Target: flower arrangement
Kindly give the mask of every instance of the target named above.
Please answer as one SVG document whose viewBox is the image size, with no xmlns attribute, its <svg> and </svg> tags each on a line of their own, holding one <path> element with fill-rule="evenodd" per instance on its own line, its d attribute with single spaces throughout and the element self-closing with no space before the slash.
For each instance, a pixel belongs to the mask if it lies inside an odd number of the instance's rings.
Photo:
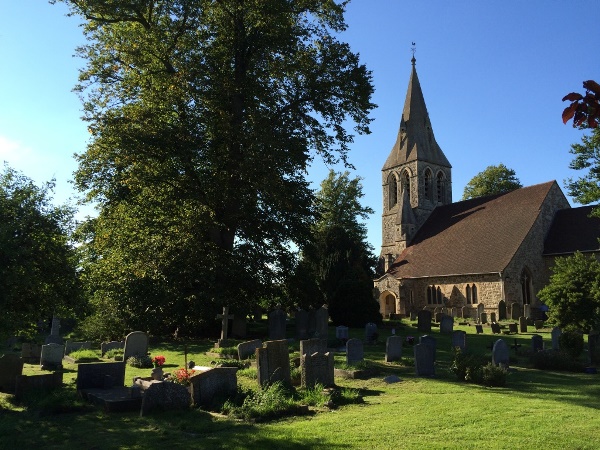
<svg viewBox="0 0 600 450">
<path fill-rule="evenodd" d="M 415 341 L 415 338 L 412 336 L 407 336 L 406 339 L 406 343 L 407 341 L 408 345 L 414 345 Z"/>
<path fill-rule="evenodd" d="M 181 368 L 176 370 L 170 375 L 169 380 L 170 381 L 186 386 L 190 384 L 190 380 L 191 376 L 196 372 L 192 369 Z"/>
<path fill-rule="evenodd" d="M 166 360 L 164 356 L 160 355 L 158 356 L 154 356 L 156 357 L 152 358 L 152 362 L 155 368 L 162 367 L 160 366 L 164 365 L 165 361 Z"/>
</svg>

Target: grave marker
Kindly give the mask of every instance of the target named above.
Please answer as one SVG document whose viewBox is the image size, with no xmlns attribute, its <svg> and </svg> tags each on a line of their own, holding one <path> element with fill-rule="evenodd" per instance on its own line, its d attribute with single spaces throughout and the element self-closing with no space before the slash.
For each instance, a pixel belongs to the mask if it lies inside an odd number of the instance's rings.
<svg viewBox="0 0 600 450">
<path fill-rule="evenodd" d="M 257 339 L 255 340 L 249 341 L 238 344 L 237 349 L 238 353 L 238 357 L 240 361 L 247 359 L 254 355 L 257 348 L 262 348 L 262 341 Z"/>
<path fill-rule="evenodd" d="M 414 346 L 414 352 L 415 372 L 417 376 L 422 377 L 430 377 L 435 376 L 435 358 L 432 353 L 431 347 L 426 344 L 418 344 Z"/>
<path fill-rule="evenodd" d="M 397 361 L 401 360 L 402 356 L 402 352 L 403 338 L 399 336 L 391 336 L 387 338 L 386 343 L 385 362 L 390 362 Z"/>
<path fill-rule="evenodd" d="M 527 333 L 527 319 L 525 316 L 521 316 L 519 319 L 519 332 L 522 333 Z"/>
<path fill-rule="evenodd" d="M 64 345 L 52 343 L 41 346 L 42 347 L 40 362 L 41 370 L 56 370 L 62 368 L 62 361 L 64 353 Z"/>
<path fill-rule="evenodd" d="M 301 386 L 304 388 L 313 388 L 317 383 L 327 387 L 334 385 L 334 355 L 330 352 L 317 352 L 310 354 L 301 354 Z"/>
<path fill-rule="evenodd" d="M 247 335 L 247 320 L 245 315 L 234 315 L 232 323 L 232 327 L 231 334 L 233 338 L 238 339 L 245 339 Z"/>
<path fill-rule="evenodd" d="M 295 313 L 295 322 L 296 338 L 299 340 L 306 339 L 309 337 L 308 330 L 308 312 L 304 310 L 300 309 Z"/>
<path fill-rule="evenodd" d="M 457 330 L 452 332 L 452 348 L 458 347 L 463 351 L 467 350 L 466 349 L 466 332 L 461 330 Z"/>
<path fill-rule="evenodd" d="M 0 392 L 14 394 L 16 387 L 16 377 L 22 375 L 24 360 L 16 355 L 12 354 L 5 354 L 0 357 Z"/>
<path fill-rule="evenodd" d="M 431 312 L 428 310 L 422 310 L 418 312 L 418 322 L 417 327 L 419 331 L 424 332 L 431 332 L 431 318 L 432 320 Z"/>
<path fill-rule="evenodd" d="M 494 344 L 492 350 L 492 365 L 499 366 L 505 368 L 509 368 L 509 349 L 507 345 L 503 339 L 498 339 Z"/>
<path fill-rule="evenodd" d="M 264 386 L 271 384 L 277 381 L 281 381 L 286 385 L 291 385 L 290 365 L 288 345 L 287 340 L 278 340 L 276 341 L 268 341 L 264 343 L 264 348 L 256 348 L 256 354 L 258 378 L 259 385 Z"/>
<path fill-rule="evenodd" d="M 428 345 L 430 347 L 432 356 L 434 361 L 436 360 L 436 339 L 432 336 L 426 335 L 419 337 L 419 343 L 422 344 Z"/>
<path fill-rule="evenodd" d="M 487 314 L 488 313 L 482 312 L 480 315 L 480 323 L 482 324 L 486 324 L 488 323 Z"/>
<path fill-rule="evenodd" d="M 214 398 L 232 396 L 236 394 L 237 388 L 237 368 L 225 367 L 216 367 L 209 370 L 193 374 L 190 378 L 190 383 L 193 402 L 195 406 L 210 406 Z"/>
<path fill-rule="evenodd" d="M 376 324 L 372 323 L 367 323 L 365 326 L 365 341 L 368 343 L 372 343 L 377 341 L 378 336 L 378 332 Z"/>
<path fill-rule="evenodd" d="M 360 362 L 364 361 L 364 355 L 363 344 L 361 340 L 354 338 L 347 340 L 346 347 L 346 364 L 351 365 Z"/>
<path fill-rule="evenodd" d="M 501 331 L 500 326 L 497 322 L 493 322 L 491 325 L 492 333 L 495 334 L 500 334 Z"/>
<path fill-rule="evenodd" d="M 328 313 L 327 305 L 324 305 L 315 311 L 315 330 L 314 337 L 323 339 L 327 339 L 328 335 L 329 314 Z"/>
<path fill-rule="evenodd" d="M 271 311 L 268 317 L 269 339 L 272 341 L 276 341 L 280 340 L 285 339 L 286 335 L 286 313 L 278 305 L 275 310 Z"/>
<path fill-rule="evenodd" d="M 344 326 L 339 326 L 337 327 L 336 328 L 336 338 L 339 339 L 346 340 L 349 338 L 349 334 L 348 327 Z"/>
<path fill-rule="evenodd" d="M 148 353 L 148 338 L 147 334 L 141 331 L 133 331 L 127 335 L 125 339 L 123 361 L 126 362 L 129 357 L 134 356 L 146 356 Z"/>
<path fill-rule="evenodd" d="M 475 325 L 476 329 L 476 333 L 479 334 L 483 334 L 484 330 L 483 331 L 483 326 L 481 324 L 477 324 Z M 493 323 L 492 325 L 492 330 L 493 328 Z M 499 330 L 498 331 L 499 333 Z"/>
<path fill-rule="evenodd" d="M 451 316 L 445 315 L 444 314 L 441 318 L 440 323 L 440 332 L 444 334 L 448 334 L 452 333 L 453 330 L 454 320 Z"/>
<path fill-rule="evenodd" d="M 552 345 L 552 349 L 554 350 L 558 350 L 559 348 L 559 340 L 560 336 L 562 333 L 561 329 L 557 327 L 554 327 L 551 332 Z"/>
<path fill-rule="evenodd" d="M 234 318 L 234 316 L 229 314 L 229 307 L 224 305 L 222 314 L 217 314 L 216 319 L 221 319 L 221 334 L 220 341 L 226 341 L 228 337 L 229 333 L 228 326 L 229 328 L 229 320 Z"/>
<path fill-rule="evenodd" d="M 531 337 L 532 346 L 532 350 L 534 353 L 543 350 L 543 340 L 542 336 L 535 334 Z"/>
</svg>

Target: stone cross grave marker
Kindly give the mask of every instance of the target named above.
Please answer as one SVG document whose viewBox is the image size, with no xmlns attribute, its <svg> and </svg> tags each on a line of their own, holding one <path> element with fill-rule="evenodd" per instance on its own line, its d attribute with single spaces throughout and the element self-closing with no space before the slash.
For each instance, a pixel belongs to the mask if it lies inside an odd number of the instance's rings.
<svg viewBox="0 0 600 450">
<path fill-rule="evenodd" d="M 148 337 L 146 333 L 141 331 L 133 331 L 126 336 L 125 340 L 123 360 L 126 362 L 129 357 L 134 356 L 146 356 L 148 352 Z"/>
<path fill-rule="evenodd" d="M 436 339 L 432 336 L 426 335 L 419 337 L 419 342 L 420 344 L 424 344 L 429 346 L 431 350 L 431 354 L 433 358 L 433 359 L 435 363 L 436 357 Z"/>
<path fill-rule="evenodd" d="M 346 346 L 346 364 L 350 365 L 364 361 L 364 355 L 363 344 L 360 339 L 352 338 L 347 341 Z"/>
<path fill-rule="evenodd" d="M 240 361 L 247 359 L 254 355 L 257 348 L 262 348 L 262 341 L 258 339 L 249 341 L 238 344 L 237 348 L 238 352 L 238 357 Z"/>
<path fill-rule="evenodd" d="M 330 352 L 315 352 L 311 354 L 301 354 L 301 386 L 304 388 L 313 388 L 316 384 L 320 384 L 325 387 L 334 386 L 334 355 Z"/>
<path fill-rule="evenodd" d="M 446 334 L 451 334 L 453 330 L 454 320 L 451 316 L 447 315 L 443 315 L 441 318 L 440 325 L 440 332 Z"/>
<path fill-rule="evenodd" d="M 391 336 L 387 338 L 386 343 L 385 362 L 390 362 L 397 361 L 401 360 L 402 356 L 402 352 L 403 338 L 400 336 Z"/>
<path fill-rule="evenodd" d="M 431 332 L 431 322 L 432 316 L 430 311 L 428 310 L 422 310 L 418 312 L 418 330 L 422 332 Z"/>
<path fill-rule="evenodd" d="M 415 372 L 417 376 L 422 377 L 430 377 L 435 376 L 435 358 L 433 355 L 432 350 L 430 346 L 426 344 L 418 344 L 413 347 L 414 351 Z"/>
<path fill-rule="evenodd" d="M 41 346 L 42 347 L 40 362 L 40 365 L 43 370 L 54 370 L 62 368 L 62 361 L 64 354 L 64 345 L 52 343 Z"/>
<path fill-rule="evenodd" d="M 61 344 L 64 342 L 60 336 L 60 318 L 56 317 L 52 318 L 50 335 L 45 338 L 45 344 L 55 343 L 56 344 Z"/>
<path fill-rule="evenodd" d="M 300 340 L 309 338 L 308 329 L 308 312 L 300 308 L 295 314 L 295 322 L 296 338 Z"/>
<path fill-rule="evenodd" d="M 461 330 L 457 330 L 452 332 L 452 348 L 459 347 L 462 351 L 466 350 L 466 332 Z"/>
<path fill-rule="evenodd" d="M 264 343 L 264 347 L 256 349 L 257 363 L 258 381 L 259 385 L 263 386 L 271 384 L 277 381 L 281 381 L 286 385 L 291 385 L 291 379 L 289 353 L 287 340 L 277 340 L 275 341 L 268 341 Z"/>
<path fill-rule="evenodd" d="M 507 368 L 509 367 L 509 349 L 506 343 L 503 339 L 498 339 L 494 344 L 492 350 L 492 364 L 496 366 Z"/>
<path fill-rule="evenodd" d="M 328 331 L 329 315 L 327 305 L 324 305 L 315 311 L 315 332 L 314 337 L 323 339 L 327 339 L 328 335 Z"/>
<path fill-rule="evenodd" d="M 274 310 L 269 313 L 268 319 L 269 339 L 274 341 L 279 340 L 285 339 L 286 335 L 286 313 L 278 305 L 275 310 Z"/>
<path fill-rule="evenodd" d="M 221 314 L 217 314 L 216 319 L 221 319 L 222 326 L 221 327 L 221 335 L 220 339 L 224 341 L 228 338 L 229 330 L 228 331 L 229 324 L 229 320 L 234 318 L 234 316 L 229 314 L 229 307 L 224 305 L 223 309 L 223 313 Z"/>
<path fill-rule="evenodd" d="M 519 316 L 519 332 L 522 333 L 527 333 L 527 319 L 525 316 L 521 316 L 520 318 Z"/>
<path fill-rule="evenodd" d="M 557 327 L 554 327 L 551 332 L 552 344 L 552 349 L 554 350 L 558 350 L 559 348 L 559 340 L 560 336 L 562 333 L 561 329 Z"/>
<path fill-rule="evenodd" d="M 532 346 L 533 353 L 543 350 L 543 339 L 541 335 L 534 334 L 531 338 Z"/>
<path fill-rule="evenodd" d="M 0 357 L 0 392 L 15 394 L 16 380 L 17 376 L 22 375 L 24 360 L 15 354 L 5 354 Z"/>
</svg>

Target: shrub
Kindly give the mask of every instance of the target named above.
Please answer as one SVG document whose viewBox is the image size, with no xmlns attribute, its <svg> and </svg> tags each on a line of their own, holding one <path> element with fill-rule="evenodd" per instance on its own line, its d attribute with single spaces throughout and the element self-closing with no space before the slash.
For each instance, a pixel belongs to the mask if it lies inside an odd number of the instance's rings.
<svg viewBox="0 0 600 450">
<path fill-rule="evenodd" d="M 127 359 L 127 364 L 133 367 L 140 368 L 152 368 L 153 366 L 152 359 L 147 355 L 134 355 L 136 356 L 132 356 Z"/>
<path fill-rule="evenodd" d="M 235 400 L 225 402 L 222 409 L 223 412 L 245 420 L 254 420 L 259 421 L 281 417 L 295 413 L 299 410 L 299 406 L 294 402 L 292 393 L 281 382 L 277 382 L 259 391 L 246 391 L 239 392 Z M 235 404 L 242 399 L 241 407 Z"/>
<path fill-rule="evenodd" d="M 298 392 L 300 398 L 300 402 L 307 405 L 312 406 L 322 406 L 330 400 L 330 396 L 324 390 L 323 385 L 317 383 L 314 387 L 304 389 Z"/>
<path fill-rule="evenodd" d="M 237 372 L 237 375 L 245 377 L 256 380 L 257 378 L 257 369 L 255 368 L 245 368 L 247 369 L 242 369 Z"/>
<path fill-rule="evenodd" d="M 71 352 L 68 356 L 73 359 L 78 363 L 92 362 L 99 361 L 99 355 L 96 351 L 89 349 L 82 349 Z"/>
<path fill-rule="evenodd" d="M 235 367 L 239 369 L 243 369 L 247 366 L 245 362 L 233 359 L 224 359 L 217 362 L 216 361 L 215 367 Z"/>
<path fill-rule="evenodd" d="M 122 361 L 124 353 L 125 352 L 121 349 L 112 349 L 106 352 L 105 351 L 104 358 L 107 359 L 113 359 L 117 361 Z"/>
<path fill-rule="evenodd" d="M 540 370 L 553 370 L 566 371 L 579 372 L 583 370 L 583 365 L 581 362 L 574 360 L 570 354 L 562 350 L 550 350 L 552 349 L 536 352 L 531 355 L 531 360 L 534 367 Z"/>
<path fill-rule="evenodd" d="M 506 385 L 506 381 L 507 371 L 500 366 L 496 366 L 491 363 L 486 364 L 488 365 L 483 366 L 482 371 L 482 384 L 486 386 L 495 387 L 502 387 Z"/>
<path fill-rule="evenodd" d="M 574 331 L 564 331 L 559 337 L 559 345 L 560 349 L 570 355 L 572 359 L 578 358 L 582 354 L 584 345 L 583 339 L 583 335 L 581 333 Z"/>
<path fill-rule="evenodd" d="M 480 357 L 474 355 L 462 350 L 459 346 L 453 349 L 453 361 L 449 369 L 456 375 L 458 380 L 474 382 L 478 383 L 480 379 L 478 375 L 483 364 Z"/>
<path fill-rule="evenodd" d="M 342 405 L 362 403 L 363 402 L 363 398 L 360 392 L 360 390 L 351 388 L 342 388 L 340 389 L 336 389 L 332 392 L 331 397 L 332 401 L 337 405 Z"/>
<path fill-rule="evenodd" d="M 191 369 L 181 368 L 176 370 L 168 377 L 168 381 L 186 386 L 190 385 L 190 377 L 194 375 L 195 370 Z"/>
</svg>

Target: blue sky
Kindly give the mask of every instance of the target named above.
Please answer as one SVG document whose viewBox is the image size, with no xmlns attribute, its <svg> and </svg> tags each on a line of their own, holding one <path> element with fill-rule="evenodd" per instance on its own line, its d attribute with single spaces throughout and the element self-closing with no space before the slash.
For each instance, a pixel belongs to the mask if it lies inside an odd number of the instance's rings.
<svg viewBox="0 0 600 450">
<path fill-rule="evenodd" d="M 373 73 L 375 110 L 370 135 L 356 137 L 349 159 L 356 168 L 352 175 L 363 177 L 364 202 L 377 211 L 367 223 L 370 241 L 378 254 L 381 241 L 381 168 L 394 144 L 410 73 L 411 42 L 416 42 L 417 69 L 436 138 L 453 167 L 453 200 L 458 201 L 468 180 L 488 166 L 502 163 L 514 170 L 524 186 L 555 180 L 563 187 L 565 179 L 578 174 L 568 169 L 570 144 L 580 142 L 583 133 L 561 122 L 564 95 L 572 91 L 582 92 L 581 82 L 588 79 L 600 80 L 600 59 L 597 52 L 600 39 L 600 3 L 596 0 L 505 0 L 501 1 L 449 0 L 353 0 L 346 14 L 349 30 L 342 35 Z M 85 124 L 81 120 L 81 103 L 72 90 L 84 61 L 72 57 L 76 46 L 85 43 L 77 19 L 65 17 L 65 5 L 50 5 L 43 0 L 0 0 L 0 158 L 39 183 L 56 178 L 55 202 L 62 203 L 76 194 L 69 182 L 77 165 L 72 154 L 84 151 L 88 138 Z M 309 174 L 316 187 L 329 170 L 316 160 Z M 93 211 L 81 210 L 80 217 Z"/>
</svg>

